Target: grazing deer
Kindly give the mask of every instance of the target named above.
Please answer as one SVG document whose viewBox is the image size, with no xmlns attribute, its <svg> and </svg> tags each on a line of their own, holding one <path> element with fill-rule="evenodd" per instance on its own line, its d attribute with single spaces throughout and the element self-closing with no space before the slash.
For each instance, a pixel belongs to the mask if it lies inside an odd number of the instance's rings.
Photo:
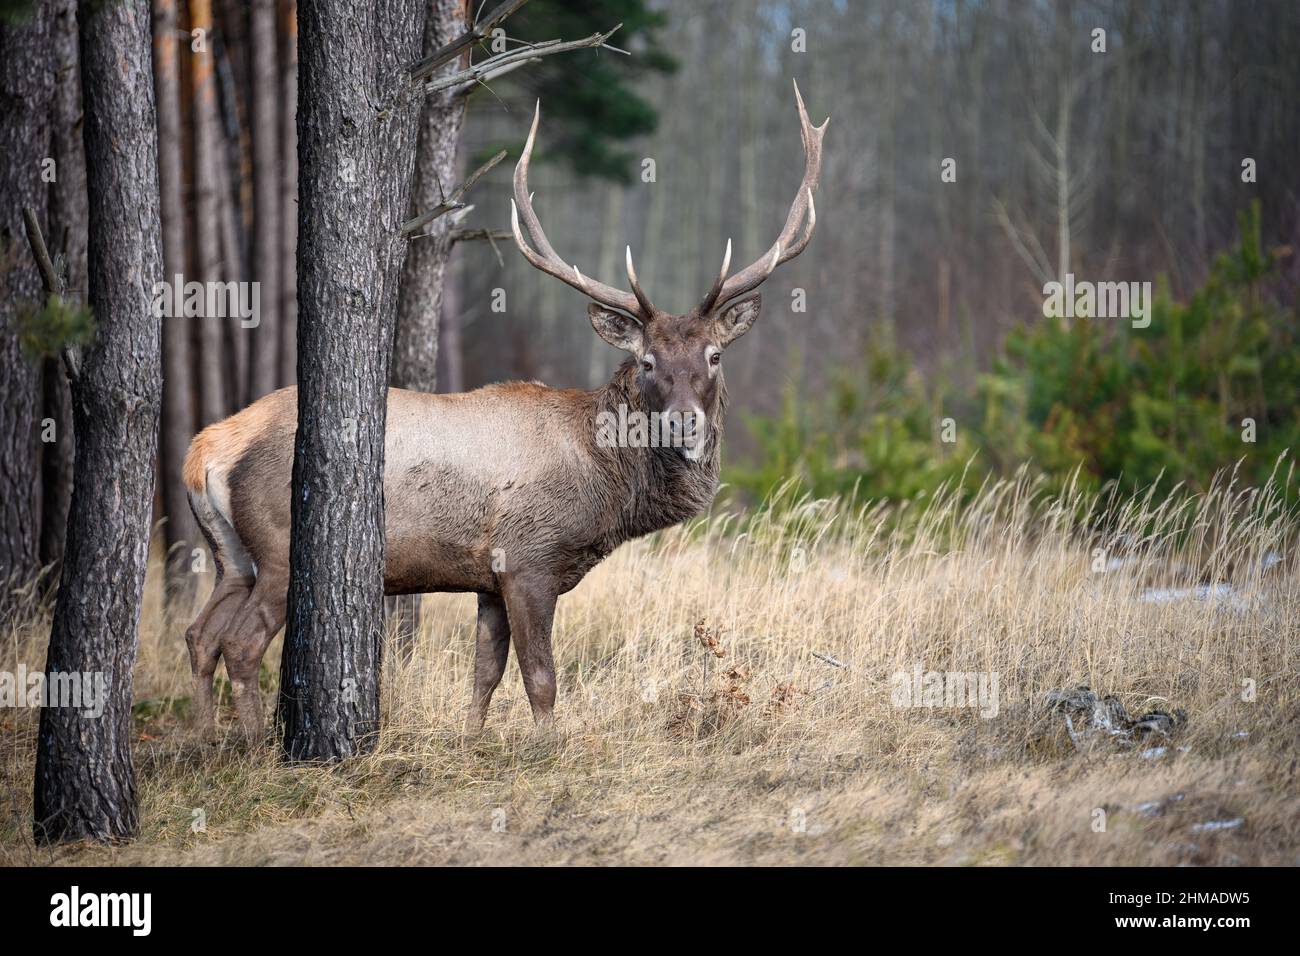
<svg viewBox="0 0 1300 956">
<path fill-rule="evenodd" d="M 533 210 L 527 179 L 541 109 L 537 110 L 513 179 L 512 225 L 515 241 L 528 263 L 588 295 L 592 328 L 608 343 L 631 354 L 605 387 L 593 390 L 556 389 L 533 383 L 495 384 L 464 394 L 439 395 L 389 389 L 385 446 L 386 593 L 397 594 L 449 591 L 478 593 L 478 613 L 474 681 L 468 726 L 480 730 L 513 641 L 535 722 L 550 725 L 557 688 L 550 637 L 556 601 L 622 542 L 683 521 L 709 507 L 717 487 L 725 393 L 721 364 L 722 351 L 751 327 L 760 311 L 760 294 L 749 294 L 780 265 L 802 252 L 813 234 L 824 130 L 811 125 L 796 84 L 795 92 L 806 159 L 804 175 L 780 236 L 761 259 L 730 276 L 730 241 L 717 280 L 699 305 L 682 316 L 656 310 L 642 288 L 627 250 L 628 293 L 586 277 L 558 257 Z M 217 560 L 217 586 L 186 635 L 195 683 L 196 715 L 201 728 L 214 724 L 212 675 L 224 654 L 240 722 L 248 735 L 260 735 L 263 715 L 257 676 L 266 647 L 285 622 L 289 568 L 290 492 L 297 414 L 296 389 L 286 387 L 202 431 L 192 442 L 183 468 L 189 501 Z M 601 422 L 632 413 L 666 416 L 670 441 L 627 447 L 597 439 Z"/>
</svg>

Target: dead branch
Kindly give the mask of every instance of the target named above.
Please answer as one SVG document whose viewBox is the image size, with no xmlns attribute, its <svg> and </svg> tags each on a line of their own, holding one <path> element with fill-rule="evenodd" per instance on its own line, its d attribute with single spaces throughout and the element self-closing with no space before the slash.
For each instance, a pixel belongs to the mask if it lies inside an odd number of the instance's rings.
<svg viewBox="0 0 1300 956">
<path fill-rule="evenodd" d="M 436 206 L 403 224 L 401 234 L 407 238 L 438 218 L 463 206 L 460 200 L 479 180 L 498 164 L 507 154 L 505 150 L 501 150 L 489 160 L 477 169 L 462 183 L 458 186 Z"/>
<path fill-rule="evenodd" d="M 508 230 L 494 230 L 482 228 L 454 229 L 450 235 L 452 243 L 464 241 L 479 241 L 483 240 L 498 241 L 504 241 L 512 238 L 512 233 Z"/>
<path fill-rule="evenodd" d="M 32 209 L 25 207 L 22 210 L 29 245 L 41 276 L 46 293 L 52 295 L 63 295 L 63 284 L 55 269 L 38 222 Z"/>
<path fill-rule="evenodd" d="M 409 67 L 408 72 L 414 82 L 429 76 L 439 67 L 453 59 L 490 34 L 499 24 L 518 10 L 528 0 L 505 0 L 490 13 L 468 31 Z"/>
<path fill-rule="evenodd" d="M 32 208 L 24 207 L 22 213 L 29 244 L 47 295 L 56 295 L 62 298 L 66 291 L 65 281 L 56 269 L 50 256 L 38 221 Z M 66 372 L 70 380 L 76 381 L 81 369 L 81 350 L 75 345 L 66 345 L 61 352 Z"/>
<path fill-rule="evenodd" d="M 531 57 L 531 58 L 513 61 L 498 68 L 484 76 L 467 82 L 452 92 L 453 97 L 462 97 L 468 95 L 477 86 L 486 84 L 521 67 L 531 65 L 541 61 L 541 57 Z"/>
<path fill-rule="evenodd" d="M 504 269 L 505 263 L 498 242 L 510 239 L 514 236 L 510 231 L 485 229 L 455 229 L 450 232 L 451 245 L 463 241 L 473 241 L 482 240 L 488 242 L 500 266 Z"/>
<path fill-rule="evenodd" d="M 1004 204 L 995 197 L 993 201 L 993 207 L 998 220 L 1020 258 L 1039 282 L 1045 284 L 1051 281 L 1051 269 L 1044 257 L 1039 258 L 1027 247 L 1021 233 L 1012 222 Z M 1030 240 L 1037 247 L 1036 237 L 1030 232 Z"/>
<path fill-rule="evenodd" d="M 430 94 L 446 89 L 474 83 L 494 74 L 499 76 L 503 67 L 512 66 L 522 60 L 537 59 L 546 56 L 587 48 L 601 47 L 621 27 L 621 23 L 606 33 L 598 33 L 583 39 L 571 41 L 552 40 L 524 46 L 511 51 L 493 56 L 466 69 L 429 81 L 423 89 Z"/>
</svg>

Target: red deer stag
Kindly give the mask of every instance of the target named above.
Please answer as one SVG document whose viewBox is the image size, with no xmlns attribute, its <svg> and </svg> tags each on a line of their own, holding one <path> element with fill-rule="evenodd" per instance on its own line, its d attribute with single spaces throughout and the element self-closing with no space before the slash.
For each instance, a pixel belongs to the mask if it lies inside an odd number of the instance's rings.
<svg viewBox="0 0 1300 956">
<path fill-rule="evenodd" d="M 494 384 L 465 394 L 437 395 L 394 389 L 389 390 L 384 481 L 387 550 L 386 593 L 477 592 L 478 608 L 474 684 L 467 725 L 480 729 L 513 644 L 536 723 L 550 725 L 557 690 L 550 635 L 556 601 L 622 542 L 680 522 L 708 507 L 717 488 L 725 392 L 721 363 L 722 351 L 751 327 L 760 312 L 760 294 L 748 295 L 780 265 L 805 250 L 813 231 L 825 125 L 812 127 L 796 84 L 795 91 L 806 161 L 804 176 L 778 239 L 759 260 L 730 276 L 730 241 L 719 276 L 701 303 L 683 316 L 655 309 L 638 281 L 628 249 L 629 293 L 584 276 L 555 253 L 533 209 L 527 179 L 540 108 L 514 173 L 512 223 L 515 241 L 528 263 L 591 297 L 587 315 L 596 332 L 608 343 L 631 354 L 605 387 L 593 390 L 556 389 L 533 383 Z M 289 560 L 290 490 L 297 410 L 295 389 L 286 387 L 202 431 L 193 441 L 183 467 L 190 503 L 215 556 L 218 583 L 186 635 L 195 683 L 196 715 L 201 728 L 214 725 L 213 676 L 219 657 L 224 656 L 241 724 L 248 735 L 260 735 L 263 717 L 257 676 L 265 649 L 285 623 Z M 601 424 L 633 413 L 667 423 L 671 441 L 637 442 L 638 448 L 599 439 Z"/>
</svg>

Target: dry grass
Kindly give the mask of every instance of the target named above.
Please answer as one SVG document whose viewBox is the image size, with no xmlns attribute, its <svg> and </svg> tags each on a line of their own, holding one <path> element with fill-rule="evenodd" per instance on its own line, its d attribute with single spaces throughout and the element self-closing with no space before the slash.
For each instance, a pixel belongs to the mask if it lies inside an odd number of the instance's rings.
<svg viewBox="0 0 1300 956">
<path fill-rule="evenodd" d="M 623 547 L 559 604 L 554 653 L 561 668 L 558 737 L 537 739 L 513 662 L 480 739 L 460 736 L 471 681 L 473 598 L 427 597 L 422 635 L 412 658 L 387 668 L 385 730 L 375 755 L 333 769 L 284 767 L 273 748 L 194 740 L 183 729 L 190 682 L 180 623 L 165 627 L 152 578 L 136 679 L 142 832 L 126 847 L 33 848 L 29 835 L 35 712 L 0 710 L 0 863 L 395 863 L 1294 864 L 1300 861 L 1296 766 L 1300 703 L 1295 654 L 1300 592 L 1294 561 L 1296 517 L 1272 495 L 1221 483 L 1206 495 L 1164 501 L 1043 497 L 1025 478 L 991 485 L 964 508 L 946 494 L 899 509 L 807 501 L 764 516 L 723 515 Z M 1130 711 L 1186 709 L 1188 719 L 1169 740 L 1127 741 L 1098 732 L 1072 736 L 1043 702 L 1048 691 L 1082 684 L 1118 697 Z M 890 675 L 913 668 L 998 674 L 999 710 L 991 719 L 962 707 L 906 708 L 892 703 Z M 0 669 L 41 665 L 48 620 L 39 614 L 11 633 L 0 653 Z M 1231 599 L 1141 600 L 1147 587 L 1189 588 L 1231 582 Z M 278 662 L 278 641 L 264 669 L 269 710 Z M 1197 830 L 1198 823 L 1241 821 L 1227 830 Z M 1093 572 L 1098 546 L 1112 570 Z"/>
</svg>

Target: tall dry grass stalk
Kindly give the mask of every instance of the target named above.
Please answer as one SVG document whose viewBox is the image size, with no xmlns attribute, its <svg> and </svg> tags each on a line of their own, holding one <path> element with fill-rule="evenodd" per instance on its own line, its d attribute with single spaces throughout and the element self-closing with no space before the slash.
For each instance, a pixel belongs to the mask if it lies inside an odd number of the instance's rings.
<svg viewBox="0 0 1300 956">
<path fill-rule="evenodd" d="M 559 603 L 554 652 L 560 671 L 558 736 L 537 739 L 513 663 L 495 699 L 484 736 L 466 740 L 460 728 L 472 681 L 473 596 L 427 596 L 421 630 L 411 656 L 386 663 L 385 728 L 374 756 L 335 768 L 283 767 L 274 746 L 195 740 L 184 729 L 190 690 L 182 621 L 166 621 L 156 575 L 151 578 L 136 676 L 142 834 L 131 847 L 39 850 L 29 840 L 35 711 L 4 710 L 0 862 L 402 862 L 1117 863 L 1297 863 L 1300 835 L 1295 772 L 1300 711 L 1295 638 L 1300 618 L 1295 512 L 1284 499 L 1289 473 L 1265 490 L 1238 487 L 1228 474 L 1202 494 L 1090 496 L 1072 486 L 1053 498 L 1025 474 L 988 484 L 968 502 L 950 489 L 900 506 L 802 499 L 787 485 L 758 513 L 725 512 L 623 547 Z M 1082 684 L 1116 698 L 1128 713 L 1186 711 L 1170 738 L 1091 731 L 1044 704 L 1048 692 Z M 893 674 L 916 671 L 997 675 L 996 717 L 965 706 L 898 707 Z M 38 611 L 6 632 L 0 669 L 42 666 L 49 616 Z M 278 642 L 264 665 L 268 709 L 278 668 Z"/>
</svg>

